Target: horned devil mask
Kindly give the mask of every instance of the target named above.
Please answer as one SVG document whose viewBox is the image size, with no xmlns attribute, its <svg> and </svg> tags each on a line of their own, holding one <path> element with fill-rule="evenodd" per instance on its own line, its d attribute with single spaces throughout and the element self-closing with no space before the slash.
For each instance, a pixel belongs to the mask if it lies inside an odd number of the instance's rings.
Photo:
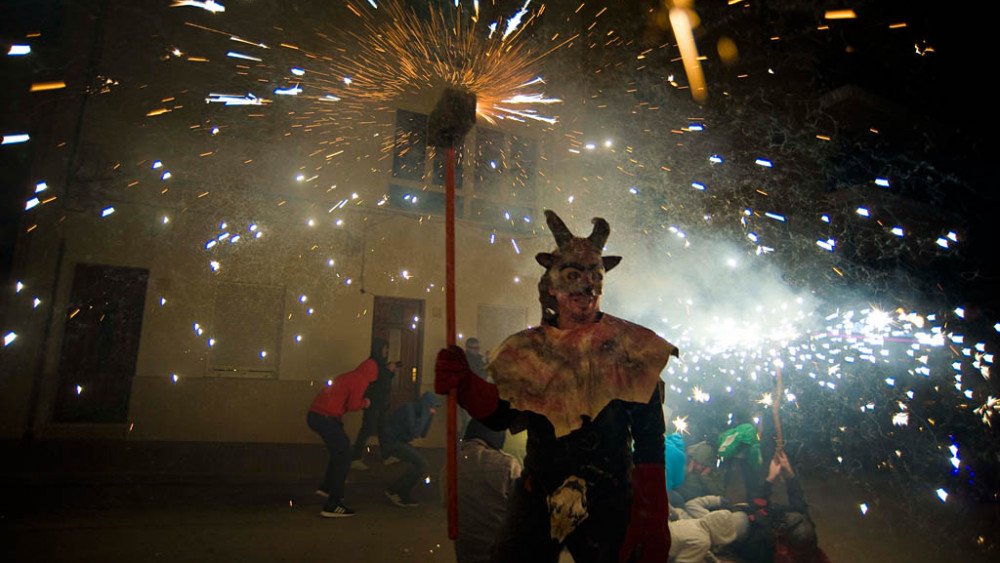
<svg viewBox="0 0 1000 563">
<path fill-rule="evenodd" d="M 605 274 L 621 262 L 621 256 L 602 256 L 603 247 L 610 233 L 609 224 L 602 218 L 592 218 L 594 227 L 588 238 L 574 236 L 556 213 L 550 210 L 545 210 L 547 223 L 556 240 L 557 248 L 554 252 L 536 254 L 536 261 L 546 269 L 538 285 L 540 302 L 542 306 L 544 324 L 556 325 L 558 308 L 555 298 L 551 295 L 550 290 L 574 295 L 599 296 L 603 293 L 603 279 Z"/>
</svg>

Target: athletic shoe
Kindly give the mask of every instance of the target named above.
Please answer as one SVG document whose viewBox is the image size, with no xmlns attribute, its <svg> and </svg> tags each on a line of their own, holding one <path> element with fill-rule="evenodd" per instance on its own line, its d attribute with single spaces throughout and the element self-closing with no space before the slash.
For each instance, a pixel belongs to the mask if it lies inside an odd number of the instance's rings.
<svg viewBox="0 0 1000 563">
<path fill-rule="evenodd" d="M 353 460 L 350 465 L 351 469 L 362 471 L 366 471 L 370 469 L 369 466 L 359 459 L 360 460 Z"/>
<path fill-rule="evenodd" d="M 325 505 L 320 515 L 325 518 L 332 518 L 349 517 L 355 515 L 355 511 L 341 504 L 337 504 L 336 507 L 329 508 Z"/>
<path fill-rule="evenodd" d="M 391 456 L 387 458 L 383 461 L 384 466 L 385 465 L 389 465 L 394 464 L 400 462 L 398 458 L 394 456 Z"/>
<path fill-rule="evenodd" d="M 329 492 L 321 488 L 319 488 L 315 490 L 315 494 L 321 497 L 325 498 L 329 498 Z"/>
<path fill-rule="evenodd" d="M 419 506 L 418 503 L 410 499 L 402 497 L 400 494 L 387 490 L 385 492 L 386 497 L 394 504 L 397 506 L 406 508 L 415 507 Z"/>
</svg>

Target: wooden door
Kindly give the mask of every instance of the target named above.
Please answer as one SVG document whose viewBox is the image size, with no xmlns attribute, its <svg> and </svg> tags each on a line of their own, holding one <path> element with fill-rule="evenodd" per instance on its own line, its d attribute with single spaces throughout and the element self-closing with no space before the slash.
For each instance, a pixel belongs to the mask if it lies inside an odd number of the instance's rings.
<svg viewBox="0 0 1000 563">
<path fill-rule="evenodd" d="M 397 376 L 393 380 L 390 399 L 390 410 L 404 403 L 416 400 L 420 391 L 421 377 L 424 313 L 424 300 L 381 297 L 375 296 L 372 334 L 372 338 L 380 338 L 389 342 L 389 360 L 391 365 L 398 361 L 402 364 Z"/>
<path fill-rule="evenodd" d="M 78 264 L 75 269 L 62 344 L 59 366 L 59 380 L 53 418 L 59 422 L 107 423 L 126 421 L 132 380 L 134 376 L 141 333 L 145 299 L 149 271 L 145 269 L 119 267 L 95 264 Z"/>
</svg>

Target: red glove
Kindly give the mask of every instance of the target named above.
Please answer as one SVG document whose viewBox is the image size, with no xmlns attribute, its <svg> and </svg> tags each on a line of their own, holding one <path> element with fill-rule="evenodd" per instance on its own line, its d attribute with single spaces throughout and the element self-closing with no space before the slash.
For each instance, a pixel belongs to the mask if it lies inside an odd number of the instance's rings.
<svg viewBox="0 0 1000 563">
<path fill-rule="evenodd" d="M 630 520 L 619 554 L 619 561 L 623 563 L 633 556 L 636 563 L 661 563 L 668 559 L 671 541 L 668 525 L 669 517 L 669 504 L 666 486 L 665 464 L 645 463 L 634 467 L 632 474 L 632 492 Z"/>
<path fill-rule="evenodd" d="M 496 386 L 479 377 L 470 368 L 463 350 L 453 345 L 438 352 L 435 368 L 435 392 L 439 394 L 447 394 L 453 389 L 457 389 L 457 401 L 473 418 L 479 419 L 485 418 L 496 410 L 499 398 Z"/>
</svg>

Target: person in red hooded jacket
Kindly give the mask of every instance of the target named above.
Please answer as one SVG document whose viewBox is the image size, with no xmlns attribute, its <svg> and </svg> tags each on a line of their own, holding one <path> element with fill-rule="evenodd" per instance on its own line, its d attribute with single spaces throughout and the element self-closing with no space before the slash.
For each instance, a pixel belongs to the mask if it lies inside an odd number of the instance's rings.
<svg viewBox="0 0 1000 563">
<path fill-rule="evenodd" d="M 377 379 L 379 369 L 376 361 L 371 356 L 354 369 L 338 376 L 321 389 L 311 404 L 307 417 L 307 423 L 310 428 L 321 436 L 330 453 L 329 460 L 323 481 L 317 493 L 328 498 L 321 512 L 321 516 L 326 518 L 347 517 L 354 515 L 355 511 L 346 506 L 343 501 L 345 480 L 349 470 L 351 458 L 350 440 L 344 430 L 342 418 L 345 413 L 366 408 L 370 405 L 370 400 L 364 396 L 368 385 Z M 372 350 L 382 348 L 373 343 Z"/>
</svg>

